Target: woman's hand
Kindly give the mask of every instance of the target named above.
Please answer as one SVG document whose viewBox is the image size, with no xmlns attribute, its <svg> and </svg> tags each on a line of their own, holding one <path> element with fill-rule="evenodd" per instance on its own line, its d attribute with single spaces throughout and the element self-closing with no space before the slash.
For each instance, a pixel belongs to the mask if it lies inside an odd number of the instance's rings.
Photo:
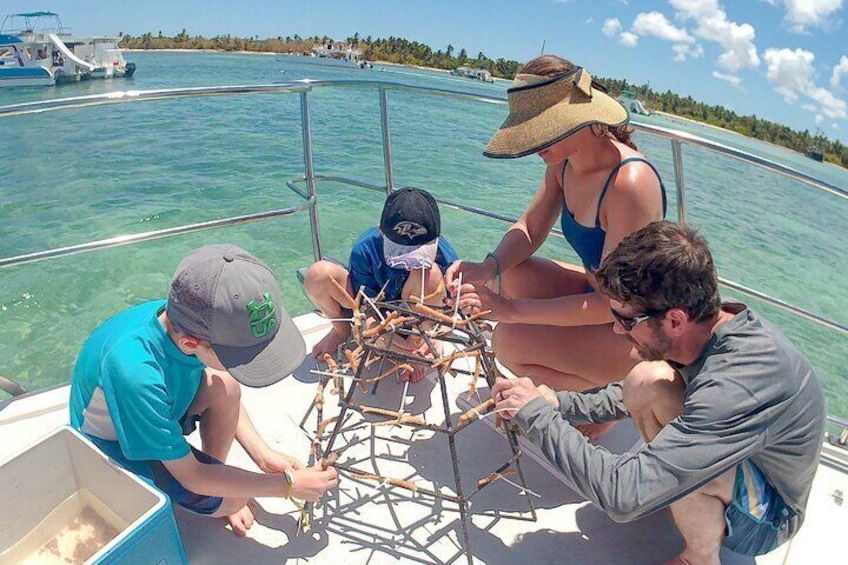
<svg viewBox="0 0 848 565">
<path fill-rule="evenodd" d="M 444 277 L 446 288 L 451 295 L 455 295 L 459 280 L 459 275 L 462 274 L 462 283 L 474 283 L 483 284 L 489 281 L 495 277 L 497 272 L 497 266 L 493 260 L 489 260 L 478 263 L 468 261 L 458 260 L 451 264 L 446 271 Z"/>
<path fill-rule="evenodd" d="M 459 303 L 459 309 L 469 316 L 488 310 L 492 311 L 484 317 L 489 320 L 508 321 L 510 316 L 512 303 L 509 299 L 492 291 L 484 284 L 477 284 L 471 283 L 467 284 L 463 280 L 463 284 L 457 295 Z"/>
</svg>

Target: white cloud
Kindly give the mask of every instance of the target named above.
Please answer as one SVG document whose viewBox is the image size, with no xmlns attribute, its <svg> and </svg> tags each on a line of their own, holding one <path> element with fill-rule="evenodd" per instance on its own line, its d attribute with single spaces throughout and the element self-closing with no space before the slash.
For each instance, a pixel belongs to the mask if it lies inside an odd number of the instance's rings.
<svg viewBox="0 0 848 565">
<path fill-rule="evenodd" d="M 678 43 L 694 43 L 695 39 L 684 29 L 675 27 L 661 12 L 638 13 L 632 25 L 632 31 L 637 34 L 643 36 L 653 36 L 663 40 Z"/>
<path fill-rule="evenodd" d="M 786 48 L 780 49 L 767 49 L 763 56 L 767 66 L 767 78 L 775 86 L 775 90 L 782 96 L 787 103 L 794 104 L 798 99 L 798 92 L 808 92 L 814 86 L 813 79 L 814 70 L 813 63 L 815 57 L 813 53 L 800 49 L 791 50 Z"/>
<path fill-rule="evenodd" d="M 622 31 L 622 26 L 620 22 L 617 18 L 612 18 L 604 21 L 602 28 L 603 34 L 609 37 L 615 36 Z"/>
<path fill-rule="evenodd" d="M 684 61 L 688 58 L 694 58 L 703 56 L 703 48 L 696 43 L 696 39 L 684 28 L 677 27 L 667 19 L 665 15 L 659 12 L 654 11 L 637 14 L 630 31 L 622 33 L 620 37 L 620 44 L 632 47 L 636 46 L 639 37 L 649 36 L 673 43 L 672 49 L 675 53 L 674 60 L 679 62 Z"/>
<path fill-rule="evenodd" d="M 819 125 L 824 122 L 824 118 L 821 114 L 817 114 L 814 119 L 814 120 L 817 125 Z"/>
<path fill-rule="evenodd" d="M 784 48 L 780 49 L 767 49 L 764 53 L 763 57 L 767 65 L 767 78 L 774 85 L 775 89 L 788 104 L 795 104 L 803 96 L 812 100 L 818 104 L 818 110 L 825 116 L 835 119 L 844 120 L 848 119 L 848 103 L 838 97 L 830 90 L 816 86 L 814 79 L 814 54 L 801 48 L 793 50 Z"/>
<path fill-rule="evenodd" d="M 703 57 L 704 53 L 703 47 L 699 44 L 691 45 L 681 43 L 673 46 L 672 49 L 675 53 L 674 61 L 682 62 L 689 58 L 699 58 Z"/>
<path fill-rule="evenodd" d="M 844 0 L 769 0 L 771 5 L 783 4 L 786 11 L 783 19 L 791 31 L 798 33 L 805 33 L 809 27 L 827 27 L 832 24 L 832 16 L 841 9 Z"/>
<path fill-rule="evenodd" d="M 620 34 L 619 43 L 626 47 L 637 47 L 638 43 L 639 36 L 633 33 L 629 32 L 624 32 Z"/>
<path fill-rule="evenodd" d="M 821 87 L 817 87 L 808 95 L 821 105 L 821 111 L 826 117 L 842 120 L 848 120 L 848 103 L 835 95 L 829 90 Z"/>
<path fill-rule="evenodd" d="M 733 87 L 740 88 L 741 80 L 738 76 L 726 74 L 721 73 L 717 71 L 713 71 L 712 76 L 717 79 L 724 81 L 728 83 Z"/>
<path fill-rule="evenodd" d="M 717 0 L 670 0 L 670 4 L 674 7 L 681 19 L 691 19 L 700 20 L 711 16 L 722 10 Z"/>
<path fill-rule="evenodd" d="M 848 56 L 842 56 L 839 63 L 834 67 L 831 78 L 831 84 L 834 89 L 839 88 L 840 86 L 841 77 L 848 74 Z"/>
<path fill-rule="evenodd" d="M 744 69 L 758 67 L 760 62 L 754 42 L 755 36 L 755 28 L 746 22 L 741 24 L 727 20 L 727 14 L 717 0 L 669 0 L 676 13 L 677 17 L 685 21 L 694 19 L 695 25 L 694 34 L 701 39 L 718 43 L 725 51 L 718 57 L 718 64 L 730 73 L 735 74 Z"/>
<path fill-rule="evenodd" d="M 800 106 L 802 109 L 812 113 L 814 113 L 817 111 L 817 107 L 813 104 L 801 104 Z"/>
</svg>

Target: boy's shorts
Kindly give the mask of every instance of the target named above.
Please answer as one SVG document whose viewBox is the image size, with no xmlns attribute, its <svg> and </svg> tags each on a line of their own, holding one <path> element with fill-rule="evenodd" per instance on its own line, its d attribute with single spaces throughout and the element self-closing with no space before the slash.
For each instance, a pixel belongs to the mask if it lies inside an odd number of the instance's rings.
<svg viewBox="0 0 848 565">
<path fill-rule="evenodd" d="M 184 487 L 167 469 L 160 461 L 148 461 L 148 465 L 153 473 L 154 484 L 171 498 L 172 502 L 198 514 L 214 514 L 221 506 L 223 498 L 193 493 Z M 205 464 L 223 464 L 219 460 L 191 446 L 191 449 L 198 461 Z"/>
<path fill-rule="evenodd" d="M 725 512 L 725 519 L 727 527 L 725 539 L 723 545 L 736 553 L 753 556 L 767 553 L 787 540 L 789 522 L 792 512 L 785 504 L 781 497 L 756 466 L 747 459 L 737 466 L 732 499 Z"/>
<path fill-rule="evenodd" d="M 193 512 L 201 514 L 213 514 L 220 508 L 223 498 L 193 493 L 184 487 L 167 469 L 160 461 L 148 461 L 148 465 L 153 474 L 154 484 L 169 496 L 173 502 Z M 183 435 L 187 436 L 195 431 L 200 419 L 200 415 L 185 413 L 179 422 Z M 223 464 L 219 460 L 191 446 L 190 447 L 198 461 L 205 464 Z"/>
<path fill-rule="evenodd" d="M 197 494 L 188 490 L 171 475 L 160 461 L 128 460 L 124 455 L 117 441 L 110 441 L 88 435 L 86 436 L 102 451 L 123 467 L 137 475 L 141 479 L 156 486 L 170 497 L 171 501 L 193 512 L 201 514 L 213 514 L 220 508 L 223 498 Z M 189 435 L 196 429 L 200 416 L 186 414 L 179 420 L 183 435 Z M 223 464 L 219 460 L 198 450 L 191 445 L 191 449 L 198 461 L 205 464 Z"/>
</svg>

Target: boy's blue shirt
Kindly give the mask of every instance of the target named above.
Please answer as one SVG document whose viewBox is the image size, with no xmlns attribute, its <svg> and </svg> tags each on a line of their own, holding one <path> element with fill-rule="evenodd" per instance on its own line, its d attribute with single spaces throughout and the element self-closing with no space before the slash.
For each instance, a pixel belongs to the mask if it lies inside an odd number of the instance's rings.
<svg viewBox="0 0 848 565">
<path fill-rule="evenodd" d="M 95 329 L 83 345 L 76 364 L 72 381 L 70 403 L 71 424 L 92 438 L 102 449 L 128 467 L 136 470 L 135 462 L 150 460 L 172 460 L 182 458 L 191 451 L 183 435 L 179 421 L 188 409 L 198 389 L 205 366 L 195 357 L 186 355 L 178 349 L 158 320 L 158 315 L 165 306 L 165 300 L 157 300 L 128 309 L 114 316 Z"/>
<path fill-rule="evenodd" d="M 392 268 L 386 262 L 383 252 L 383 237 L 378 227 L 374 227 L 364 231 L 354 243 L 351 252 L 348 266 L 352 290 L 356 293 L 363 285 L 365 294 L 373 299 L 388 281 L 385 293 L 385 301 L 399 300 L 404 285 L 409 275 L 409 271 L 401 268 Z M 449 265 L 458 259 L 458 255 L 450 244 L 444 237 L 439 237 L 436 262 L 443 274 Z"/>
</svg>

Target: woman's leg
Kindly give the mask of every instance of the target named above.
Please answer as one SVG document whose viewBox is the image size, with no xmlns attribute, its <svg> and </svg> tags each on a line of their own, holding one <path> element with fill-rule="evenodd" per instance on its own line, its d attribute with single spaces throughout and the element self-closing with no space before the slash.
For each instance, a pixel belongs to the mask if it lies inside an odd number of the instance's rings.
<svg viewBox="0 0 848 565">
<path fill-rule="evenodd" d="M 567 295 L 585 293 L 589 284 L 588 278 L 584 269 L 580 267 L 566 263 L 536 257 L 532 257 L 510 269 L 502 274 L 503 294 L 508 297 L 519 298 L 533 298 L 537 299 L 554 298 Z"/>
<path fill-rule="evenodd" d="M 630 354 L 633 345 L 627 340 L 613 333 L 611 324 L 590 326 L 565 327 L 513 324 L 498 324 L 493 336 L 493 346 L 497 359 L 512 372 L 518 376 L 528 376 L 537 384 L 545 384 L 555 390 L 566 390 L 581 391 L 606 385 L 624 378 L 637 362 Z"/>
<path fill-rule="evenodd" d="M 493 338 L 493 348 L 499 361 L 518 376 L 528 376 L 538 384 L 545 384 L 556 390 L 569 390 L 582 391 L 623 379 L 637 362 L 630 354 L 633 345 L 624 337 L 614 334 L 610 324 L 585 326 L 555 326 L 500 323 L 496 328 Z M 586 292 L 589 282 L 585 271 L 580 267 L 538 258 L 531 258 L 503 274 L 504 295 L 513 297 L 545 299 Z"/>
</svg>

